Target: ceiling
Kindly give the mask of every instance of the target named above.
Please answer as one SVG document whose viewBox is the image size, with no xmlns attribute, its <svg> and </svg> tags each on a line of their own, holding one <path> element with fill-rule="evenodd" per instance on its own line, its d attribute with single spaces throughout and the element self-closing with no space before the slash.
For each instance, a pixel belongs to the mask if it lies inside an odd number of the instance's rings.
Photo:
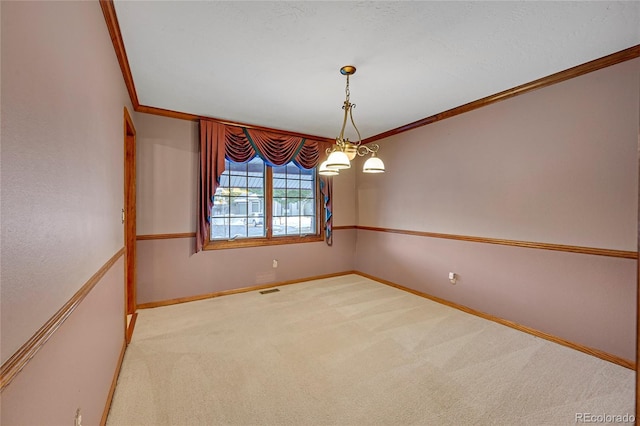
<svg viewBox="0 0 640 426">
<path fill-rule="evenodd" d="M 350 82 L 351 101 L 357 105 L 353 114 L 363 138 L 372 136 L 621 50 L 640 44 L 640 2 L 359 2 L 115 1 L 115 8 L 139 103 L 148 106 L 254 125 L 331 138 L 336 138 L 341 126 L 345 79 L 338 71 L 341 66 L 351 64 L 358 68 Z"/>
</svg>

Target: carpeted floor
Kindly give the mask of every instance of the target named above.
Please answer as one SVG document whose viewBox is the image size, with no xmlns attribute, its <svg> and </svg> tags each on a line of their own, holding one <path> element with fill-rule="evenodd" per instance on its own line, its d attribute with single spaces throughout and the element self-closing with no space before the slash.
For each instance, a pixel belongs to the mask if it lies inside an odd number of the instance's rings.
<svg viewBox="0 0 640 426">
<path fill-rule="evenodd" d="M 635 372 L 628 369 L 356 275 L 349 275 L 280 287 L 280 292 L 263 295 L 253 292 L 139 311 L 135 332 L 127 350 L 108 419 L 107 425 L 446 425 L 575 425 L 577 413 L 621 415 L 634 413 Z"/>
</svg>

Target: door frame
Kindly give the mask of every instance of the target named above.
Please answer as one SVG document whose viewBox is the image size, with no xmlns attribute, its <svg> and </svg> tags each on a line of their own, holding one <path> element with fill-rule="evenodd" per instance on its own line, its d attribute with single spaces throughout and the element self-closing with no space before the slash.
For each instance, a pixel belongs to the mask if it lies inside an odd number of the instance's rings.
<svg viewBox="0 0 640 426">
<path fill-rule="evenodd" d="M 137 307 L 136 298 L 136 232 L 136 131 L 130 115 L 126 107 L 124 107 L 124 199 L 123 216 L 125 251 L 125 260 L 124 319 L 126 343 L 130 342 L 137 315 L 136 311 Z M 130 314 L 130 320 L 127 319 Z"/>
<path fill-rule="evenodd" d="M 638 374 L 640 370 L 640 256 L 636 260 L 636 286 L 637 290 L 636 301 L 636 379 L 636 390 L 635 395 L 636 399 L 635 408 L 635 420 L 634 424 L 640 424 L 638 417 L 640 414 L 640 378 Z M 638 156 L 637 160 L 638 164 L 638 217 L 637 237 L 638 241 L 638 252 L 640 252 L 640 118 L 639 116 L 638 137 Z"/>
</svg>

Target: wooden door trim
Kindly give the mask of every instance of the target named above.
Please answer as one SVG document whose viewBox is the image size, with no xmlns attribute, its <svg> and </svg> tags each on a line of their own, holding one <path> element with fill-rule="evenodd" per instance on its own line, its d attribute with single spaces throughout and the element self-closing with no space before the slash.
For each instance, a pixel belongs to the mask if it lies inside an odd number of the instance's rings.
<svg viewBox="0 0 640 426">
<path fill-rule="evenodd" d="M 135 314 L 136 306 L 136 169 L 136 131 L 130 115 L 126 107 L 124 109 L 124 228 L 125 250 L 125 315 L 124 319 L 125 327 L 125 335 L 129 336 L 132 331 L 127 329 L 133 327 L 134 321 L 127 324 L 127 314 Z"/>
<path fill-rule="evenodd" d="M 636 265 L 636 333 L 636 416 L 640 415 L 640 379 L 638 376 L 638 370 L 640 367 L 640 260 L 636 260 Z M 638 221 L 638 229 L 636 230 L 638 242 L 638 249 L 640 252 L 640 173 L 638 176 L 638 205 L 639 207 L 637 215 Z M 638 170 L 640 170 L 640 117 L 638 117 L 638 158 L 636 159 L 638 166 Z M 638 424 L 637 420 L 634 424 Z"/>
</svg>

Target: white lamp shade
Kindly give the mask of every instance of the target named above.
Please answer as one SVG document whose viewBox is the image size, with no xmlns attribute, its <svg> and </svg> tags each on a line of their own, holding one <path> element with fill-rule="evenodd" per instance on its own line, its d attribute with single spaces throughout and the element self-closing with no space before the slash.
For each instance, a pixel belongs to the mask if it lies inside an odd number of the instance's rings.
<svg viewBox="0 0 640 426">
<path fill-rule="evenodd" d="M 385 169 L 384 164 L 380 158 L 372 156 L 365 161 L 363 168 L 363 173 L 384 173 Z"/>
<path fill-rule="evenodd" d="M 318 173 L 321 175 L 328 176 L 334 176 L 339 174 L 339 170 L 334 168 L 328 168 L 327 165 L 327 161 L 324 161 L 320 166 Z"/>
<path fill-rule="evenodd" d="M 348 155 L 341 151 L 333 151 L 329 156 L 326 162 L 326 167 L 330 169 L 346 169 L 351 167 Z"/>
</svg>

